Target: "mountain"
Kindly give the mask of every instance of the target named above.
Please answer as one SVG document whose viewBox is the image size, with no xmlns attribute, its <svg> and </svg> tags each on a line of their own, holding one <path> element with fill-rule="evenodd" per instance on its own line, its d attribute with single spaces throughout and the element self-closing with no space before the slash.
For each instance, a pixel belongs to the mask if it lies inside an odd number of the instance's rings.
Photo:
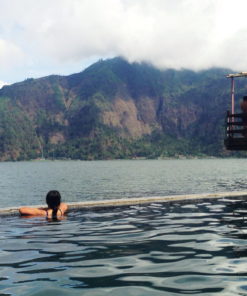
<svg viewBox="0 0 247 296">
<path fill-rule="evenodd" d="M 32 159 L 41 157 L 42 153 L 47 157 L 81 159 L 100 159 L 146 157 L 152 158 L 160 156 L 165 157 L 180 155 L 228 155 L 223 146 L 225 115 L 230 103 L 229 82 L 225 77 L 232 70 L 215 68 L 198 72 L 194 72 L 190 70 L 159 70 L 146 63 L 129 63 L 120 57 L 106 60 L 101 60 L 79 73 L 66 76 L 53 75 L 37 79 L 28 79 L 22 82 L 4 86 L 0 91 L 0 160 L 11 160 Z M 244 82 L 240 81 L 238 85 L 238 100 L 247 92 Z"/>
</svg>

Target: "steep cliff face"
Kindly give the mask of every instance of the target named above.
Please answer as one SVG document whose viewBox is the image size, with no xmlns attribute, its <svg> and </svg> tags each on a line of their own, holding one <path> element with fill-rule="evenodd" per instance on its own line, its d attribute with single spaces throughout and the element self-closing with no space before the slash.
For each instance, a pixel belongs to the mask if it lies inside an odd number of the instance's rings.
<svg viewBox="0 0 247 296">
<path fill-rule="evenodd" d="M 5 87 L 0 90 L 0 151 L 0 160 L 13 159 L 25 159 L 39 157 L 42 149 L 47 156 L 66 157 L 86 159 L 122 157 L 172 155 L 178 153 L 189 154 L 202 153 L 218 155 L 224 153 L 223 144 L 224 118 L 227 107 L 229 86 L 224 76 L 230 70 L 216 69 L 201 72 L 166 70 L 162 71 L 146 64 L 131 64 L 120 58 L 100 61 L 80 73 L 67 76 L 50 76 L 38 79 L 31 79 Z M 9 112 L 11 108 L 16 111 L 11 116 Z M 240 95 L 244 92 L 244 88 L 241 84 Z"/>
<path fill-rule="evenodd" d="M 102 121 L 106 126 L 116 128 L 118 129 L 121 136 L 133 138 L 133 139 L 142 137 L 144 135 L 150 135 L 155 128 L 159 127 L 156 116 L 156 112 L 155 108 L 154 103 L 150 98 L 143 98 L 137 103 L 132 99 L 130 98 L 126 100 L 118 96 L 113 102 L 110 110 L 104 111 L 102 113 Z"/>
</svg>

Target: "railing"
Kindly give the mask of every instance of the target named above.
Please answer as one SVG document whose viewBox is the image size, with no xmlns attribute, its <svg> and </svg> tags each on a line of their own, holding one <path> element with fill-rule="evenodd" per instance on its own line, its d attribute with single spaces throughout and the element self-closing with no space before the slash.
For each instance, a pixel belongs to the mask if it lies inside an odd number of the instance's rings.
<svg viewBox="0 0 247 296">
<path fill-rule="evenodd" d="M 231 114 L 228 110 L 226 118 L 226 135 L 229 137 L 236 137 L 236 135 L 239 137 L 244 136 L 246 132 L 246 136 L 247 134 L 247 113 L 245 113 Z"/>
<path fill-rule="evenodd" d="M 247 114 L 245 113 L 231 114 L 228 110 L 226 117 L 226 126 L 225 145 L 227 149 L 232 150 L 247 150 Z"/>
</svg>

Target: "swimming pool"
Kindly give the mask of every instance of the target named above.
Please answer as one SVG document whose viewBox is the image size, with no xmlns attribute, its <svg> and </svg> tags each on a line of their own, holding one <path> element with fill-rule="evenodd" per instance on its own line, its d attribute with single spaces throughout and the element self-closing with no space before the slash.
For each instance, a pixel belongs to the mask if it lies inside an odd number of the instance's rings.
<svg viewBox="0 0 247 296">
<path fill-rule="evenodd" d="M 63 221 L 49 221 L 44 218 L 23 218 L 15 216 L 2 217 L 0 223 L 0 295 L 86 295 L 95 296 L 112 295 L 116 296 L 125 295 L 224 295 L 247 295 L 247 274 L 246 270 L 247 256 L 246 201 L 240 197 L 235 199 L 223 198 L 216 200 L 207 200 L 165 203 L 154 203 L 147 205 L 137 205 L 91 210 L 71 211 Z"/>
</svg>

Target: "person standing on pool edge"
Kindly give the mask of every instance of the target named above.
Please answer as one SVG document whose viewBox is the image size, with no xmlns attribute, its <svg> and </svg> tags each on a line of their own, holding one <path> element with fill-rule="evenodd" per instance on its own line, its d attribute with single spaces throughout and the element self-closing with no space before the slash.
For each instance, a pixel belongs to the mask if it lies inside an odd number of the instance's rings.
<svg viewBox="0 0 247 296">
<path fill-rule="evenodd" d="M 65 212 L 66 212 L 68 208 L 67 204 L 63 203 L 61 203 L 61 196 L 59 192 L 55 190 L 54 190 L 47 192 L 46 198 L 46 202 L 48 206 L 48 208 L 39 208 L 23 207 L 19 209 L 19 211 L 21 215 L 37 216 L 45 216 L 49 218 L 55 218 L 63 216 Z"/>
</svg>

